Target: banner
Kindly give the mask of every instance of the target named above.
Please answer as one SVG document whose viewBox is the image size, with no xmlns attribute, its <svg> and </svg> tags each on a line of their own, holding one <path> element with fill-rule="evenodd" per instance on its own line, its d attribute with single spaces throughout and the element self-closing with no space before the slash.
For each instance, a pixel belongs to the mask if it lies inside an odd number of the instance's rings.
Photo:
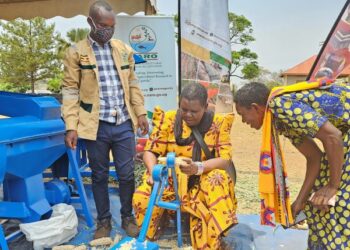
<svg viewBox="0 0 350 250">
<path fill-rule="evenodd" d="M 325 77 L 329 79 L 336 79 L 345 68 L 349 65 L 350 61 L 350 1 L 348 0 L 345 5 L 337 19 L 322 48 L 307 78 L 307 80 L 313 81 L 319 78 Z"/>
<path fill-rule="evenodd" d="M 232 112 L 232 108 L 233 100 L 229 82 L 229 70 L 231 63 L 231 50 L 229 34 L 228 5 L 228 0 L 182 0 L 180 4 L 180 15 L 181 55 L 181 88 L 192 82 L 198 82 L 205 86 L 208 90 L 209 104 L 215 107 L 216 112 Z"/>
<path fill-rule="evenodd" d="M 130 45 L 133 49 L 135 54 L 140 56 L 147 62 L 136 65 L 136 73 L 140 81 L 141 88 L 145 98 L 145 108 L 151 113 L 153 113 L 154 107 L 158 105 L 165 110 L 177 109 L 177 93 L 176 70 L 175 47 L 175 36 L 174 21 L 172 17 L 138 16 L 116 16 L 116 27 L 115 38 L 119 39 Z"/>
</svg>

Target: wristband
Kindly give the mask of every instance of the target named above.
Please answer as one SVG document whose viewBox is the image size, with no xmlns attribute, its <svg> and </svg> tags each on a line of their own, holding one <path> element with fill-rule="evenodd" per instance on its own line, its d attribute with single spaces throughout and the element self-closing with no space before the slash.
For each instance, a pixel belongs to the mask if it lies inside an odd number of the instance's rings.
<svg viewBox="0 0 350 250">
<path fill-rule="evenodd" d="M 194 162 L 197 167 L 197 171 L 196 175 L 202 175 L 202 174 L 204 170 L 204 164 L 201 162 Z"/>
</svg>

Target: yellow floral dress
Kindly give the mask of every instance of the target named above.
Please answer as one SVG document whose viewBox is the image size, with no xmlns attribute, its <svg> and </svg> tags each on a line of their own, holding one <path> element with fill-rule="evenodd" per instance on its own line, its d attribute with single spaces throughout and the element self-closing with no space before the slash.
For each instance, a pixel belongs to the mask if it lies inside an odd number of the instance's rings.
<svg viewBox="0 0 350 250">
<path fill-rule="evenodd" d="M 176 169 L 182 210 L 190 214 L 190 230 L 192 246 L 195 249 L 220 249 L 220 235 L 233 225 L 237 223 L 236 213 L 237 203 L 234 191 L 234 183 L 225 171 L 217 169 L 211 171 L 200 176 L 199 184 L 195 185 L 189 190 L 187 190 L 187 175 L 183 174 L 177 167 Z M 163 112 L 158 106 L 153 115 L 153 131 L 144 149 L 153 152 L 161 156 L 165 156 L 169 152 L 175 152 L 177 156 L 192 158 L 193 143 L 187 146 L 178 146 L 175 141 L 174 130 L 176 111 Z M 215 150 L 215 157 L 219 157 L 227 160 L 231 160 L 231 153 L 230 132 L 234 117 L 233 114 L 221 115 L 215 114 L 212 125 L 206 134 L 204 140 L 208 146 L 210 151 Z M 145 215 L 152 189 L 152 186 L 147 184 L 148 172 L 143 177 L 143 182 L 137 189 L 133 198 L 133 203 L 137 224 L 141 227 Z M 147 234 L 148 238 L 153 239 L 157 231 L 158 226 L 164 210 L 163 208 L 155 207 Z M 170 201 L 175 199 L 175 195 L 172 185 L 164 191 L 163 198 L 164 201 Z M 183 121 L 183 131 L 182 138 L 186 138 L 191 135 L 191 130 Z M 202 150 L 202 161 L 206 160 L 204 152 Z"/>
</svg>

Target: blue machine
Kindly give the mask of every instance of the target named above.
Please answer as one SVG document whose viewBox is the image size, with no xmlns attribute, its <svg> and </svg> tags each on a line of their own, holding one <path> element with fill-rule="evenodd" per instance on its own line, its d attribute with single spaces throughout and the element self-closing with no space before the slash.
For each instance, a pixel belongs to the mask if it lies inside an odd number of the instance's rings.
<svg viewBox="0 0 350 250">
<path fill-rule="evenodd" d="M 39 96 L 4 92 L 0 92 L 0 115 L 6 117 L 0 119 L 0 184 L 3 184 L 4 196 L 2 201 L 0 201 L 0 218 L 16 218 L 23 222 L 31 222 L 50 217 L 52 211 L 50 204 L 55 204 L 63 202 L 77 202 L 81 203 L 89 227 L 93 225 L 92 217 L 87 205 L 85 192 L 75 157 L 75 152 L 71 150 L 67 150 L 64 144 L 65 128 L 61 115 L 60 105 L 56 99 L 52 97 Z M 70 192 L 68 187 L 64 182 L 57 179 L 44 184 L 43 177 L 44 170 L 49 167 L 67 151 L 70 163 L 76 183 L 78 187 L 80 197 L 74 199 L 70 197 Z M 2 238 L 2 232 L 0 229 L 0 239 L 1 247 L 6 248 L 3 243 Z"/>
<path fill-rule="evenodd" d="M 149 226 L 154 206 L 157 206 L 166 209 L 173 210 L 177 212 L 177 227 L 178 243 L 178 247 L 182 247 L 181 215 L 180 204 L 181 206 L 180 200 L 178 195 L 178 191 L 177 180 L 175 170 L 175 153 L 168 153 L 166 165 L 159 164 L 154 166 L 152 173 L 154 183 L 147 209 L 141 229 L 139 236 L 136 240 L 130 237 L 127 237 L 123 239 L 110 249 L 112 250 L 116 250 L 122 247 L 122 245 L 129 243 L 133 243 L 131 249 L 144 250 L 144 249 L 151 250 L 158 250 L 159 246 L 155 243 L 146 240 L 146 236 Z M 175 190 L 176 197 L 174 201 L 168 202 L 162 201 L 162 197 L 164 190 L 168 185 L 168 181 L 169 169 L 171 170 L 171 175 L 173 178 L 174 192 Z"/>
<path fill-rule="evenodd" d="M 53 97 L 37 97 L 14 93 L 0 92 L 0 114 L 9 118 L 0 119 L 0 182 L 3 183 L 4 193 L 4 201 L 0 202 L 0 217 L 7 218 L 16 218 L 24 222 L 30 222 L 37 221 L 46 216 L 50 216 L 51 208 L 47 200 L 42 175 L 43 171 L 47 168 L 65 152 L 64 137 L 65 129 L 64 124 L 61 118 L 60 105 Z"/>
<path fill-rule="evenodd" d="M 14 218 L 24 222 L 32 222 L 50 217 L 52 211 L 51 205 L 59 203 L 80 203 L 83 209 L 76 209 L 78 213 L 84 213 L 88 227 L 94 226 L 91 213 L 88 207 L 85 191 L 75 156 L 77 152 L 67 149 L 64 144 L 65 126 L 61 117 L 61 110 L 60 105 L 56 99 L 52 97 L 20 94 L 16 93 L 0 92 L 0 137 L 0 182 L 3 186 L 4 196 L 0 203 L 0 218 Z M 54 179 L 44 184 L 43 175 L 44 170 L 49 167 L 67 152 L 71 170 L 75 179 L 79 197 L 71 197 L 70 190 L 66 183 L 58 179 Z M 6 240 L 12 239 L 12 234 L 6 237 L 0 224 L 0 246 L 4 250 L 8 249 Z"/>
</svg>

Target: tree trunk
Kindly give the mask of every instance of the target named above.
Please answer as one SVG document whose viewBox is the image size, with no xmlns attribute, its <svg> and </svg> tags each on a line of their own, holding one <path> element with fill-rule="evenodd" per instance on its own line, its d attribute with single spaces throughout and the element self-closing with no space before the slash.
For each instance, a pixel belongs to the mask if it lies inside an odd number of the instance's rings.
<svg viewBox="0 0 350 250">
<path fill-rule="evenodd" d="M 30 40 L 29 47 L 31 55 L 33 54 L 32 49 L 33 51 L 32 42 L 32 22 L 33 21 L 29 20 L 29 34 L 30 32 L 29 38 Z M 35 84 L 34 77 L 34 73 L 33 70 L 30 74 L 31 86 L 31 91 L 33 95 L 35 93 L 34 82 Z"/>
<path fill-rule="evenodd" d="M 34 83 L 35 84 L 33 73 L 33 72 L 31 72 L 31 91 L 34 95 L 35 91 Z"/>
</svg>

